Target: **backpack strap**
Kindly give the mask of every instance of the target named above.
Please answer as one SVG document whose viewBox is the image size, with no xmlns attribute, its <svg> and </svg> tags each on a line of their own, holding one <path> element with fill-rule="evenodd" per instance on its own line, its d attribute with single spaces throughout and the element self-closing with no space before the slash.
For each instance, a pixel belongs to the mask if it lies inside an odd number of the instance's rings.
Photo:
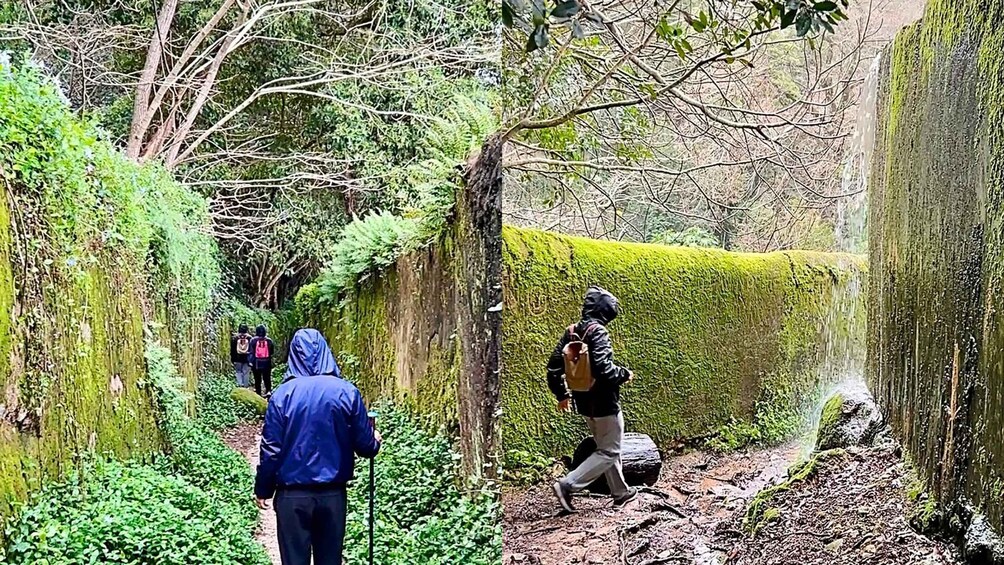
<svg viewBox="0 0 1004 565">
<path fill-rule="evenodd" d="M 576 324 L 573 324 L 568 327 L 567 332 L 570 338 L 574 337 L 578 337 L 577 333 L 575 329 Z"/>
<path fill-rule="evenodd" d="M 593 322 L 588 325 L 583 333 L 583 339 L 596 328 L 600 326 L 600 324 L 599 323 Z"/>
</svg>

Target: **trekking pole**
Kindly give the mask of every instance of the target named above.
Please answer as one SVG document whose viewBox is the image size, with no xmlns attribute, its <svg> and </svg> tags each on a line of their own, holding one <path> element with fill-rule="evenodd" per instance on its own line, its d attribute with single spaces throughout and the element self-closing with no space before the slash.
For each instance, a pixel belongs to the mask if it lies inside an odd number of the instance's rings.
<svg viewBox="0 0 1004 565">
<path fill-rule="evenodd" d="M 369 555 L 369 565 L 374 565 L 374 531 L 375 509 L 375 456 L 369 459 Z M 371 425 L 375 430 L 375 423 L 377 416 L 377 411 L 370 411 L 368 414 Z"/>
</svg>

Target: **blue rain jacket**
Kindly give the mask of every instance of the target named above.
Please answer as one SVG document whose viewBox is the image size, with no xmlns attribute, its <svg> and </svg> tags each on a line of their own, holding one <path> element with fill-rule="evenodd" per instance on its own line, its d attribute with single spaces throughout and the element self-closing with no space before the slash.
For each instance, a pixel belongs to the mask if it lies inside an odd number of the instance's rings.
<svg viewBox="0 0 1004 565">
<path fill-rule="evenodd" d="M 341 378 L 336 362 L 323 336 L 315 329 L 300 329 L 294 336 L 290 345 L 287 376 L 269 399 L 261 441 L 260 460 L 256 475 L 255 493 L 258 498 L 267 499 L 273 496 L 278 487 L 342 487 L 353 478 L 354 456 L 374 457 L 379 449 L 361 393 L 354 385 Z"/>
</svg>

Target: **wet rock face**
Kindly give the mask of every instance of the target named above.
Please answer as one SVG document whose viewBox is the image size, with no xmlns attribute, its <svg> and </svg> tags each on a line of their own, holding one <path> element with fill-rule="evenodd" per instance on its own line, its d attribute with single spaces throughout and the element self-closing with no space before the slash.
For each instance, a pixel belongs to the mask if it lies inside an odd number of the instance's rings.
<svg viewBox="0 0 1004 565">
<path fill-rule="evenodd" d="M 965 533 L 964 551 L 967 562 L 977 564 L 998 565 L 1004 563 L 1004 541 L 992 529 L 983 515 L 975 515 Z"/>
<path fill-rule="evenodd" d="M 857 445 L 871 445 L 882 429 L 884 421 L 880 410 L 869 392 L 863 387 L 854 387 L 840 390 L 832 395 L 824 405 L 819 424 L 816 443 L 816 450 L 820 451 L 838 448 L 844 448 Z"/>
</svg>

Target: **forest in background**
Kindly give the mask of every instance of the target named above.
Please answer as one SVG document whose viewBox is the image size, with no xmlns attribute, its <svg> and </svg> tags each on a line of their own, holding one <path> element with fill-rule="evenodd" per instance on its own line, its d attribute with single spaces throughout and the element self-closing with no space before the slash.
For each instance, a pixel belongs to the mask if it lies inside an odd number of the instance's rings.
<svg viewBox="0 0 1004 565">
<path fill-rule="evenodd" d="M 922 15 L 923 3 L 894 0 L 867 2 L 787 2 L 796 8 L 781 14 L 778 2 L 672 2 L 668 7 L 634 0 L 582 4 L 558 1 L 546 21 L 537 17 L 544 5 L 537 1 L 505 0 L 512 21 L 503 41 L 503 128 L 510 136 L 505 168 L 504 220 L 508 223 L 598 238 L 759 251 L 797 248 L 864 252 L 862 161 L 853 155 L 858 92 L 876 54 L 898 28 Z"/>
<path fill-rule="evenodd" d="M 29 0 L 0 6 L 0 51 L 15 64 L 27 57 L 57 82 L 77 116 L 100 125 L 111 141 L 136 163 L 158 162 L 181 183 L 209 200 L 212 231 L 224 259 L 227 290 L 253 306 L 276 309 L 287 304 L 301 286 L 327 270 L 338 286 L 429 240 L 449 214 L 458 177 L 457 168 L 495 127 L 492 87 L 499 83 L 494 12 L 490 2 L 287 0 L 240 2 L 233 0 Z"/>
</svg>

